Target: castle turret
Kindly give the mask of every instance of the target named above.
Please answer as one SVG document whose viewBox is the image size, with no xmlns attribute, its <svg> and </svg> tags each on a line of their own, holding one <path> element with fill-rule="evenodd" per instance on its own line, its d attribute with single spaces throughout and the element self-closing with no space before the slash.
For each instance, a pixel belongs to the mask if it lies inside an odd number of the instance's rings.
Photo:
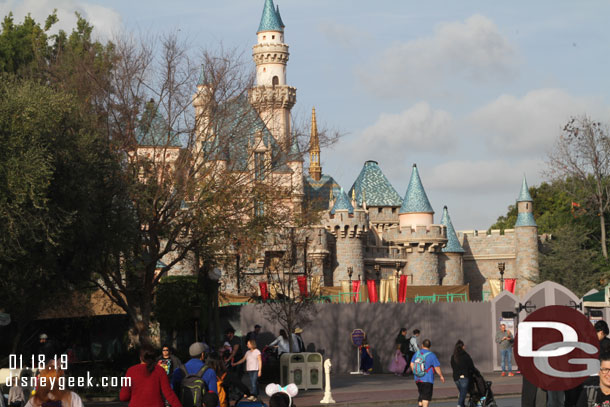
<svg viewBox="0 0 610 407">
<path fill-rule="evenodd" d="M 433 224 L 433 218 L 434 212 L 423 187 L 416 164 L 414 163 L 410 180 L 399 214 L 400 227 L 414 227 L 417 225 L 429 225 Z"/>
<path fill-rule="evenodd" d="M 286 85 L 286 67 L 289 57 L 288 46 L 284 42 L 284 26 L 278 9 L 274 8 L 273 0 L 266 0 L 257 34 L 257 43 L 253 48 L 253 58 L 256 64 L 256 86 L 251 89 L 249 95 L 250 103 L 256 108 L 267 127 L 285 151 L 289 150 L 291 129 L 290 118 L 290 111 L 296 102 L 296 88 Z"/>
<path fill-rule="evenodd" d="M 524 176 L 520 193 L 517 202 L 518 217 L 515 225 L 516 263 L 517 281 L 516 294 L 521 295 L 525 293 L 536 284 L 539 276 L 538 253 L 538 232 L 536 223 L 533 214 L 533 200 L 529 192 L 525 176 Z M 513 276 L 506 276 L 510 278 Z"/>
<path fill-rule="evenodd" d="M 420 179 L 416 165 L 414 163 L 411 177 L 399 215 L 399 231 L 395 242 L 404 246 L 407 254 L 407 274 L 412 275 L 413 285 L 440 285 L 439 264 L 439 254 L 447 242 L 446 226 L 433 224 L 433 216 L 434 212 L 430 204 Z"/>
<path fill-rule="evenodd" d="M 462 247 L 457 237 L 455 230 L 448 212 L 447 206 L 444 206 L 441 222 L 446 228 L 447 240 L 447 244 L 442 250 L 440 265 L 440 276 L 442 285 L 464 285 L 463 259 L 464 250 Z"/>
<path fill-rule="evenodd" d="M 344 190 L 341 189 L 329 214 L 326 226 L 328 231 L 336 238 L 336 256 L 337 266 L 333 274 L 333 285 L 340 285 L 341 280 L 349 280 L 348 267 L 353 269 L 352 279 L 358 279 L 360 276 L 364 277 L 364 269 L 362 237 L 367 230 L 368 222 L 366 213 L 363 209 L 354 208 Z"/>
</svg>

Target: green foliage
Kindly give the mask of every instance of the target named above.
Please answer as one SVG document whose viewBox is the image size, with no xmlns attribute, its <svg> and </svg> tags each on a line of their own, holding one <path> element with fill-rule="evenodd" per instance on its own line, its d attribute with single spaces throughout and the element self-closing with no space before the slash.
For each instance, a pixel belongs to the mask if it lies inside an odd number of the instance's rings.
<svg viewBox="0 0 610 407">
<path fill-rule="evenodd" d="M 590 244 L 587 230 L 583 226 L 575 224 L 563 224 L 556 229 L 552 241 L 543 243 L 540 253 L 540 282 L 550 280 L 563 285 L 571 290 L 579 297 L 583 295 L 593 287 L 599 287 L 600 257 L 596 250 L 589 248 Z"/>
<path fill-rule="evenodd" d="M 195 310 L 204 307 L 208 298 L 203 288 L 198 285 L 197 276 L 171 276 L 163 278 L 157 289 L 154 310 L 155 317 L 165 330 L 182 329 L 192 323 L 194 317 L 200 317 L 194 314 Z"/>
<path fill-rule="evenodd" d="M 78 103 L 71 96 L 30 81 L 11 78 L 5 75 L 0 82 L 0 269 L 2 276 L 0 280 L 0 307 L 10 313 L 16 321 L 26 321 L 35 317 L 48 300 L 55 304 L 57 291 L 63 291 L 62 297 L 71 293 L 65 289 L 84 280 L 100 258 L 100 236 L 106 226 L 105 213 L 108 200 L 108 171 L 116 160 L 108 154 L 109 150 L 91 128 L 89 121 L 79 113 Z"/>
</svg>

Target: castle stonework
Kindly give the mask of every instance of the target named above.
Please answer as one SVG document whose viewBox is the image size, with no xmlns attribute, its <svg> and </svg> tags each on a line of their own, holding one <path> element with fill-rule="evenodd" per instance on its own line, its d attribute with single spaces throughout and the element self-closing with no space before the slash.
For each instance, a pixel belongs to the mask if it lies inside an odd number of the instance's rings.
<svg viewBox="0 0 610 407">
<path fill-rule="evenodd" d="M 319 209 L 320 223 L 308 228 L 302 253 L 305 266 L 327 286 L 341 286 L 344 281 L 384 278 L 401 274 L 408 276 L 410 285 L 469 285 L 471 300 L 481 300 L 489 289 L 488 279 L 499 279 L 498 263 L 505 263 L 504 278 L 516 278 L 516 293 L 519 297 L 533 286 L 538 277 L 538 234 L 532 206 L 533 202 L 524 177 L 517 203 L 518 217 L 514 230 L 455 231 L 446 205 L 443 209 L 440 223 L 434 223 L 435 212 L 427 197 L 417 166 L 413 165 L 410 181 L 405 195 L 398 194 L 375 161 L 367 161 L 347 194 L 332 177 L 322 172 L 315 108 L 312 112 L 309 174 L 304 173 L 303 161 L 291 130 L 290 111 L 296 102 L 296 89 L 286 83 L 286 69 L 289 58 L 288 45 L 284 43 L 284 24 L 272 0 L 266 0 L 252 55 L 256 68 L 256 85 L 250 90 L 248 101 L 263 125 L 246 156 L 260 155 L 268 162 L 273 155 L 290 157 L 286 163 L 289 170 L 278 175 L 291 190 L 288 206 L 297 214 L 305 207 Z M 274 240 L 251 265 L 240 264 L 237 252 L 237 272 L 228 269 L 221 279 L 224 290 L 258 295 L 258 282 L 266 279 L 266 259 L 290 249 L 281 243 Z M 200 81 L 194 103 L 197 115 L 202 116 L 201 123 L 206 124 L 204 107 L 207 96 L 205 81 Z M 215 135 L 201 134 L 200 139 L 203 144 Z M 243 274 L 251 274 L 249 283 L 239 280 Z M 229 160 L 222 153 L 217 160 Z M 256 168 L 251 162 L 247 168 Z M 265 134 L 272 136 L 271 143 Z"/>
</svg>

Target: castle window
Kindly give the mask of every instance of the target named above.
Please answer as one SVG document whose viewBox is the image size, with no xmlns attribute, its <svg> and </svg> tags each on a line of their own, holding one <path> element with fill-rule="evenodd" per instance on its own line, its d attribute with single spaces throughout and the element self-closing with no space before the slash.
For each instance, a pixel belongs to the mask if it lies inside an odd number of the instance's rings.
<svg viewBox="0 0 610 407">
<path fill-rule="evenodd" d="M 529 203 L 526 203 L 526 210 L 530 209 L 529 208 Z"/>
<path fill-rule="evenodd" d="M 261 201 L 255 201 L 254 206 L 254 208 L 255 216 L 259 217 L 264 215 L 264 203 Z"/>
<path fill-rule="evenodd" d="M 275 35 L 272 35 L 272 39 L 275 39 Z"/>
<path fill-rule="evenodd" d="M 272 81 L 272 86 L 275 86 L 279 84 L 279 80 L 278 76 L 273 76 Z"/>
<path fill-rule="evenodd" d="M 378 209 L 378 213 L 381 214 L 383 209 L 384 208 L 379 207 Z"/>
<path fill-rule="evenodd" d="M 266 36 L 264 34 L 263 39 L 264 40 L 266 40 Z"/>
<path fill-rule="evenodd" d="M 394 208 L 396 207 L 392 208 L 392 214 L 395 214 L 396 212 L 396 208 Z"/>
<path fill-rule="evenodd" d="M 263 67 L 263 72 L 266 72 L 266 67 Z"/>
<path fill-rule="evenodd" d="M 254 156 L 255 166 L 255 179 L 260 180 L 264 179 L 264 152 L 255 152 Z"/>
</svg>

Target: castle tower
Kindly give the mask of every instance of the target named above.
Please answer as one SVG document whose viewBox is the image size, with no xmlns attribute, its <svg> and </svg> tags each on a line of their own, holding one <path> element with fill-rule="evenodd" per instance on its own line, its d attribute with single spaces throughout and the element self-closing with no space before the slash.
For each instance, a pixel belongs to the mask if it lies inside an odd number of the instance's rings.
<svg viewBox="0 0 610 407">
<path fill-rule="evenodd" d="M 444 206 L 441 222 L 446 228 L 447 240 L 447 244 L 442 250 L 440 265 L 440 274 L 442 285 L 464 285 L 463 256 L 464 251 L 457 237 L 455 230 L 448 212 L 447 206 Z"/>
<path fill-rule="evenodd" d="M 352 267 L 353 273 L 351 278 L 354 280 L 364 277 L 364 272 L 363 249 L 362 238 L 367 230 L 368 221 L 365 210 L 354 208 L 343 189 L 342 188 L 340 194 L 337 196 L 326 223 L 326 229 L 336 238 L 336 253 L 337 267 L 333 274 L 333 286 L 340 285 L 341 280 L 349 280 L 348 267 Z"/>
<path fill-rule="evenodd" d="M 434 212 L 430 204 L 420 179 L 416 165 L 414 163 L 411 177 L 399 215 L 399 231 L 396 242 L 404 246 L 407 254 L 407 274 L 412 275 L 413 285 L 436 285 L 440 284 L 439 265 L 439 257 L 441 250 L 447 243 L 446 227 L 442 225 L 433 225 L 433 216 Z"/>
<path fill-rule="evenodd" d="M 535 285 L 539 276 L 538 253 L 538 235 L 537 226 L 533 214 L 533 200 L 529 192 L 525 176 L 524 176 L 520 193 L 517 202 L 518 216 L 515 225 L 516 263 L 517 281 L 516 294 L 519 296 L 524 294 Z"/>
<path fill-rule="evenodd" d="M 320 163 L 320 149 L 316 118 L 315 107 L 312 110 L 311 128 L 310 145 L 310 162 L 309 173 L 310 177 L 316 181 L 319 181 L 321 178 L 322 171 Z"/>
<path fill-rule="evenodd" d="M 290 117 L 290 111 L 296 102 L 296 88 L 286 85 L 286 67 L 289 57 L 288 46 L 284 42 L 284 25 L 279 13 L 279 8 L 275 8 L 272 0 L 266 0 L 257 34 L 257 44 L 253 46 L 253 58 L 256 64 L 256 86 L 249 91 L 249 99 L 274 137 L 285 151 L 289 151 L 291 130 Z"/>
</svg>

